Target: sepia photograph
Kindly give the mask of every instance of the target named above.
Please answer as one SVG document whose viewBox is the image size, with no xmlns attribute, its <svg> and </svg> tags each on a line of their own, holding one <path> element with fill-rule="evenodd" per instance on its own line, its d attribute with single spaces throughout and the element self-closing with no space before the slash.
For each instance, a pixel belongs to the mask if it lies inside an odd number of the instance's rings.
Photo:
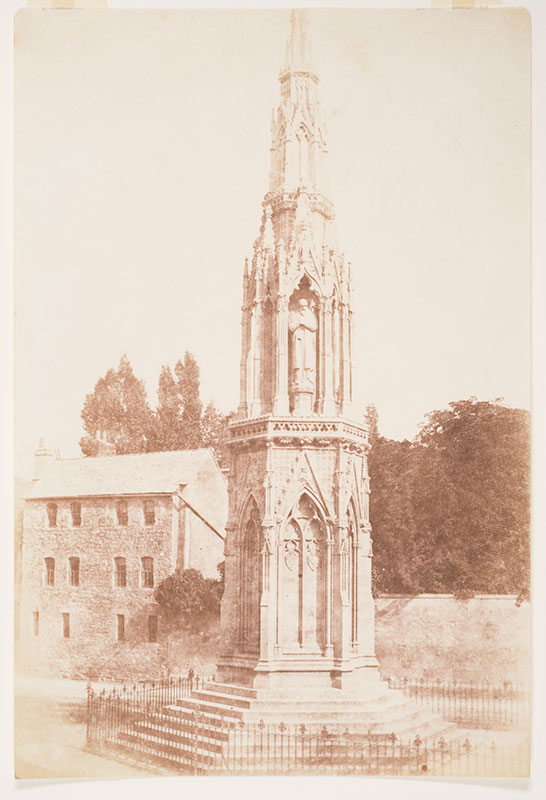
<svg viewBox="0 0 546 800">
<path fill-rule="evenodd" d="M 528 778 L 531 764 L 531 14 L 523 8 L 437 8 L 113 9 L 106 2 L 87 7 L 24 7 L 14 16 L 13 111 L 14 417 L 14 775 L 18 780 L 174 776 L 391 776 L 421 778 Z"/>
</svg>

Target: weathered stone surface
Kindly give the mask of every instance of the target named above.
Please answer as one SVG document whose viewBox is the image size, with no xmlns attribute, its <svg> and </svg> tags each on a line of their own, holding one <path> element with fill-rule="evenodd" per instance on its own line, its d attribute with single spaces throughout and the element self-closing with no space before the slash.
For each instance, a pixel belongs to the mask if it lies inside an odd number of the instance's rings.
<svg viewBox="0 0 546 800">
<path fill-rule="evenodd" d="M 169 662 L 166 633 L 154 595 L 155 586 L 177 568 L 195 568 L 215 578 L 217 565 L 223 558 L 223 538 L 227 502 L 225 480 L 208 450 L 52 461 L 29 491 L 25 502 L 23 542 L 20 665 L 22 670 L 71 677 L 146 679 L 160 676 Z M 116 585 L 116 558 L 125 558 L 125 586 Z M 72 585 L 69 559 L 79 557 L 78 586 Z M 46 558 L 55 559 L 54 585 L 47 585 Z M 76 500 L 81 506 L 81 525 L 74 524 L 70 505 Z M 49 526 L 47 505 L 53 501 L 57 507 L 56 527 Z M 121 499 L 126 503 L 127 524 L 119 524 L 117 505 Z M 154 522 L 146 525 L 144 505 L 152 502 Z M 150 641 L 151 635 L 149 617 L 157 617 L 157 641 Z M 146 578 L 143 558 L 152 559 L 153 577 Z M 118 641 L 118 614 L 123 616 L 124 640 Z M 63 614 L 69 614 L 69 637 L 64 637 Z"/>
</svg>

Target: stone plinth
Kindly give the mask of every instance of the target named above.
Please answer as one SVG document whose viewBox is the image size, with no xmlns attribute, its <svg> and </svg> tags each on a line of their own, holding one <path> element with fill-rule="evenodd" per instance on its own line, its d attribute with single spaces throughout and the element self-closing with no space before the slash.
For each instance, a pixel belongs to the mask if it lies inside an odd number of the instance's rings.
<svg viewBox="0 0 546 800">
<path fill-rule="evenodd" d="M 224 650 L 218 663 L 217 680 L 265 690 L 300 691 L 357 690 L 367 697 L 377 691 L 379 679 L 374 649 L 374 607 L 371 591 L 371 544 L 368 518 L 367 427 L 339 417 L 267 416 L 252 420 L 238 421 L 231 426 L 232 468 L 229 479 L 229 517 L 226 542 L 226 582 L 222 608 L 222 633 Z"/>
</svg>

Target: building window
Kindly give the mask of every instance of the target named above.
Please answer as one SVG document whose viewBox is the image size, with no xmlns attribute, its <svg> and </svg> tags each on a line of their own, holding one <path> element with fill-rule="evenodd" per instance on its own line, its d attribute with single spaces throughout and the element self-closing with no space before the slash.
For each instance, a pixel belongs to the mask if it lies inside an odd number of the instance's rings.
<svg viewBox="0 0 546 800">
<path fill-rule="evenodd" d="M 153 500 L 146 500 L 144 503 L 144 520 L 146 525 L 155 525 L 155 506 Z"/>
<path fill-rule="evenodd" d="M 127 579 L 126 560 L 124 557 L 117 557 L 114 559 L 115 563 L 115 587 L 126 587 L 127 583 Z"/>
<path fill-rule="evenodd" d="M 63 622 L 63 637 L 66 638 L 70 638 L 70 614 L 68 613 L 64 613 L 62 614 Z"/>
<path fill-rule="evenodd" d="M 119 500 L 116 505 L 116 509 L 118 525 L 123 526 L 127 526 L 128 522 L 128 506 L 126 500 Z"/>
<path fill-rule="evenodd" d="M 55 586 L 55 559 L 51 557 L 47 557 L 45 560 L 45 582 L 47 586 Z"/>
<path fill-rule="evenodd" d="M 153 588 L 154 584 L 154 566 L 152 557 L 142 557 L 142 587 L 147 588 Z"/>
<path fill-rule="evenodd" d="M 33 634 L 35 637 L 39 636 L 39 610 L 38 612 L 37 610 L 33 612 Z"/>
<path fill-rule="evenodd" d="M 57 514 L 58 508 L 56 503 L 48 503 L 47 506 L 48 523 L 50 528 L 53 528 L 57 526 Z"/>
<path fill-rule="evenodd" d="M 71 586 L 79 586 L 80 561 L 79 557 L 70 557 L 69 560 L 69 581 Z"/>
<path fill-rule="evenodd" d="M 117 641 L 125 641 L 125 615 L 121 614 L 117 614 Z"/>
<path fill-rule="evenodd" d="M 72 518 L 72 527 L 81 527 L 81 503 L 77 501 L 71 503 L 70 507 Z"/>
<path fill-rule="evenodd" d="M 148 642 L 157 642 L 158 634 L 158 619 L 157 615 L 149 615 L 148 618 Z"/>
</svg>

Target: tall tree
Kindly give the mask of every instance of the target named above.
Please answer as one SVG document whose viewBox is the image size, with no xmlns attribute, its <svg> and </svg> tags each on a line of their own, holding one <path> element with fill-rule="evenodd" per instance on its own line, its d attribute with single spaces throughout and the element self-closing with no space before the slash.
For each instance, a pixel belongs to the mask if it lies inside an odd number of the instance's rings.
<svg viewBox="0 0 546 800">
<path fill-rule="evenodd" d="M 183 362 L 179 360 L 175 366 L 175 370 L 181 402 L 181 437 L 184 448 L 194 449 L 202 446 L 202 437 L 201 422 L 202 406 L 200 398 L 200 370 L 194 356 L 186 351 Z"/>
<path fill-rule="evenodd" d="M 153 415 L 147 400 L 144 382 L 136 377 L 127 356 L 123 354 L 117 370 L 110 368 L 103 378 L 99 378 L 92 393 L 86 396 L 81 414 L 86 434 L 80 441 L 80 446 L 84 455 L 96 455 L 97 447 L 97 436 L 103 438 L 115 445 L 117 454 L 145 452 L 153 448 Z"/>
<path fill-rule="evenodd" d="M 229 462 L 229 458 L 227 446 L 228 434 L 228 427 L 231 416 L 230 414 L 223 414 L 217 410 L 214 403 L 210 402 L 207 406 L 203 414 L 202 421 L 202 446 L 211 448 L 220 466 L 225 467 Z"/>
<path fill-rule="evenodd" d="M 478 592 L 495 593 L 518 593 L 523 599 L 529 592 L 529 527 L 530 523 L 529 416 L 524 410 L 505 408 L 500 401 L 489 403 L 471 399 L 449 404 L 448 409 L 429 413 L 414 442 L 393 442 L 379 436 L 370 453 L 370 473 L 371 481 L 370 516 L 374 538 L 376 591 L 409 593 L 420 592 L 447 592 L 466 597 Z"/>
<path fill-rule="evenodd" d="M 181 398 L 178 384 L 173 375 L 169 366 L 163 365 L 160 373 L 158 385 L 158 403 L 156 411 L 156 433 L 158 450 L 172 450 L 183 449 L 181 411 Z"/>
</svg>

